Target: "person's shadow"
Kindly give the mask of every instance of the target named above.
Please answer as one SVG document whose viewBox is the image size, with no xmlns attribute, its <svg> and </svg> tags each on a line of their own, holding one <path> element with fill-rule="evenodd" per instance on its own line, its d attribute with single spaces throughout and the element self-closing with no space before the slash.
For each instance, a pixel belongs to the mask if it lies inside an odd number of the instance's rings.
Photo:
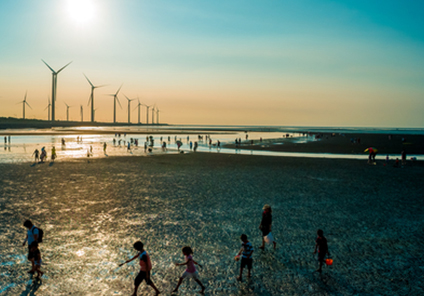
<svg viewBox="0 0 424 296">
<path fill-rule="evenodd" d="M 33 280 L 29 283 L 28 284 L 25 290 L 19 295 L 22 296 L 36 296 L 36 294 L 35 294 L 39 288 L 42 284 L 42 280 L 38 278 L 33 278 Z"/>
<path fill-rule="evenodd" d="M 50 162 L 49 165 L 50 167 L 54 165 L 54 162 Z"/>
</svg>

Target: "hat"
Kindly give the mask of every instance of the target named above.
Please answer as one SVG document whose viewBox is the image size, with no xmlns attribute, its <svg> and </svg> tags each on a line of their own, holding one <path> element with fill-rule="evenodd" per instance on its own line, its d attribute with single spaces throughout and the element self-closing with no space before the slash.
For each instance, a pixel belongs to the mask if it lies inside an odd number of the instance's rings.
<svg viewBox="0 0 424 296">
<path fill-rule="evenodd" d="M 271 206 L 267 204 L 265 204 L 263 208 L 263 210 L 271 209 Z"/>
</svg>

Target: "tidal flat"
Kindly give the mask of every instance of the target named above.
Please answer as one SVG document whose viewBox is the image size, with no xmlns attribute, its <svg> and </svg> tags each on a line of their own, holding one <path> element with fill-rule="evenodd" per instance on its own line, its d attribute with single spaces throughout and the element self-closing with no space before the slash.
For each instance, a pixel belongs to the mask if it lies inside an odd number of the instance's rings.
<svg viewBox="0 0 424 296">
<path fill-rule="evenodd" d="M 424 295 L 424 287 L 422 251 L 424 247 L 424 199 L 423 190 L 424 164 L 419 161 L 398 169 L 380 162 L 370 167 L 365 160 L 320 159 L 191 153 L 140 157 L 112 157 L 100 159 L 82 159 L 34 165 L 30 163 L 0 164 L 0 295 L 130 295 L 139 267 L 136 261 L 122 267 L 117 266 L 137 253 L 132 247 L 135 240 L 143 241 L 153 263 L 152 279 L 163 295 L 170 295 L 184 269 L 173 264 L 184 260 L 181 247 L 188 245 L 193 248 L 195 260 L 204 266 L 199 271 L 201 281 L 206 285 L 206 295 Z M 22 225 L 25 219 L 30 219 L 46 233 L 40 248 L 43 259 L 42 269 L 45 273 L 40 282 L 33 281 L 27 273 L 31 264 L 26 260 L 27 248 L 22 246 L 26 231 Z M 241 245 L 239 237 L 243 233 L 247 234 L 255 249 L 252 276 L 241 283 L 236 280 L 240 265 L 233 260 Z M 269 245 L 265 251 L 258 249 L 261 243 L 259 226 L 263 204 L 271 204 L 273 211 L 273 233 L 278 244 L 275 252 Z M 316 256 L 312 254 L 317 232 L 320 227 L 324 231 L 334 263 L 331 267 L 325 267 L 322 274 L 314 272 L 317 267 Z M 191 280 L 183 282 L 178 295 L 194 295 L 200 288 Z M 151 288 L 142 284 L 137 295 L 155 295 Z"/>
</svg>

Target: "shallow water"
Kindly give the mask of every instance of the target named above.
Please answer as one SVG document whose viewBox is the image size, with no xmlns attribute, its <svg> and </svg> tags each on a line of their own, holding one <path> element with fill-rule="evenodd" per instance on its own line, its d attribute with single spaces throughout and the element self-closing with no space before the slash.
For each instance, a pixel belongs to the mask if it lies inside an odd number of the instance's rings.
<svg viewBox="0 0 424 296">
<path fill-rule="evenodd" d="M 57 161 L 70 160 L 86 159 L 91 146 L 93 150 L 91 157 L 100 158 L 111 156 L 143 156 L 167 153 L 178 153 L 176 141 L 180 140 L 183 144 L 180 150 L 187 153 L 192 151 L 189 145 L 190 142 L 198 141 L 198 152 L 252 155 L 296 157 L 344 159 L 367 159 L 367 155 L 320 153 L 309 153 L 277 152 L 261 150 L 253 150 L 222 148 L 218 149 L 217 144 L 218 139 L 223 146 L 227 143 L 233 143 L 236 138 L 241 138 L 243 143 L 251 140 L 255 140 L 256 145 L 264 145 L 256 142 L 261 138 L 264 140 L 277 139 L 282 139 L 287 133 L 275 132 L 252 132 L 248 133 L 249 138 L 246 140 L 244 132 L 226 132 L 209 135 L 212 140 L 212 145 L 205 139 L 206 133 L 203 133 L 203 140 L 199 140 L 197 135 L 187 134 L 175 134 L 153 135 L 154 143 L 152 154 L 144 152 L 144 144 L 147 134 L 136 134 L 117 137 L 113 135 L 81 135 L 82 141 L 77 141 L 77 135 L 62 134 L 54 135 L 30 135 L 12 136 L 11 144 L 4 144 L 2 150 L 0 147 L 0 163 L 32 162 L 34 159 L 32 155 L 35 149 L 41 150 L 45 146 L 48 154 L 48 161 L 50 161 L 51 147 L 55 145 L 57 154 Z M 305 143 L 309 141 L 315 141 L 315 138 L 301 133 L 289 133 L 290 140 L 299 143 Z M 125 143 L 131 138 L 140 140 L 138 146 L 132 145 L 129 151 Z M 167 142 L 167 150 L 165 153 L 161 148 L 161 139 Z M 386 155 L 377 155 L 376 159 L 381 160 L 385 159 Z M 423 155 L 408 155 L 408 157 L 416 157 L 419 161 Z M 107 142 L 107 149 L 105 154 L 103 151 L 103 143 Z M 394 159 L 399 157 L 399 155 L 389 155 L 390 159 Z M 66 145 L 61 144 L 61 139 L 65 139 Z M 118 140 L 122 140 L 121 145 L 118 145 Z M 115 145 L 113 143 L 113 138 L 117 141 Z"/>
</svg>

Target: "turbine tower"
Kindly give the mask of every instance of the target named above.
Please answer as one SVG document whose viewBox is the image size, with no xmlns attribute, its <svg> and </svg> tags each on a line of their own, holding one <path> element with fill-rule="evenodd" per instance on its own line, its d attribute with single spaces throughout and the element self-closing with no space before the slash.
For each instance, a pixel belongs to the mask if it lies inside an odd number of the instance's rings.
<svg viewBox="0 0 424 296">
<path fill-rule="evenodd" d="M 115 94 L 111 94 L 108 96 L 113 96 L 114 98 L 114 105 L 113 122 L 116 123 L 116 103 L 118 100 L 118 103 L 122 110 L 122 107 L 120 103 L 118 98 L 118 94 L 121 88 L 122 88 L 122 84 Z"/>
<path fill-rule="evenodd" d="M 88 106 L 89 105 L 91 100 L 91 122 L 94 122 L 95 115 L 94 104 L 94 90 L 97 88 L 103 87 L 107 85 L 94 86 L 85 74 L 84 75 L 85 77 L 89 83 L 91 87 L 91 93 L 90 98 L 88 102 Z"/>
<path fill-rule="evenodd" d="M 155 104 L 152 109 L 152 126 L 154 124 L 154 120 L 155 108 Z"/>
<path fill-rule="evenodd" d="M 159 124 L 159 112 L 160 112 L 158 108 L 156 108 L 157 115 L 156 116 L 157 124 Z"/>
<path fill-rule="evenodd" d="M 48 98 L 48 104 L 46 108 L 45 107 L 44 112 L 47 108 L 48 112 L 48 121 L 50 121 L 50 110 L 51 104 L 49 96 Z"/>
<path fill-rule="evenodd" d="M 130 105 L 131 101 L 136 100 L 134 99 L 130 99 L 126 96 L 124 95 L 128 101 L 128 121 L 129 125 L 131 123 L 130 120 L 130 110 L 131 112 L 130 108 Z"/>
<path fill-rule="evenodd" d="M 51 115 L 52 113 L 52 121 L 55 121 L 55 103 L 57 99 L 56 95 L 57 93 L 57 75 L 70 64 L 72 63 L 72 61 L 57 71 L 57 72 L 52 69 L 44 60 L 42 60 L 45 65 L 52 71 L 52 100 L 51 104 L 52 110 Z"/>
<path fill-rule="evenodd" d="M 73 106 L 68 106 L 66 103 L 66 102 L 63 103 L 66 105 L 67 109 L 67 121 L 69 121 L 69 108 Z"/>
<path fill-rule="evenodd" d="M 144 105 L 140 103 L 139 98 L 138 100 L 138 104 L 134 110 L 138 108 L 138 124 L 141 124 L 140 117 L 140 110 L 141 110 L 140 106 Z"/>
<path fill-rule="evenodd" d="M 29 108 L 30 106 L 30 109 L 32 109 L 30 105 L 28 104 L 26 100 L 27 98 L 27 90 L 24 97 L 24 100 L 21 102 L 17 104 L 21 104 L 22 102 L 23 106 L 23 119 L 25 119 L 25 107 L 27 104 Z"/>
<path fill-rule="evenodd" d="M 152 107 L 145 104 L 141 104 L 144 105 L 146 108 L 146 124 L 148 124 L 149 118 L 149 108 Z"/>
<path fill-rule="evenodd" d="M 80 112 L 81 118 L 81 122 L 83 122 L 83 105 L 80 105 Z"/>
</svg>

